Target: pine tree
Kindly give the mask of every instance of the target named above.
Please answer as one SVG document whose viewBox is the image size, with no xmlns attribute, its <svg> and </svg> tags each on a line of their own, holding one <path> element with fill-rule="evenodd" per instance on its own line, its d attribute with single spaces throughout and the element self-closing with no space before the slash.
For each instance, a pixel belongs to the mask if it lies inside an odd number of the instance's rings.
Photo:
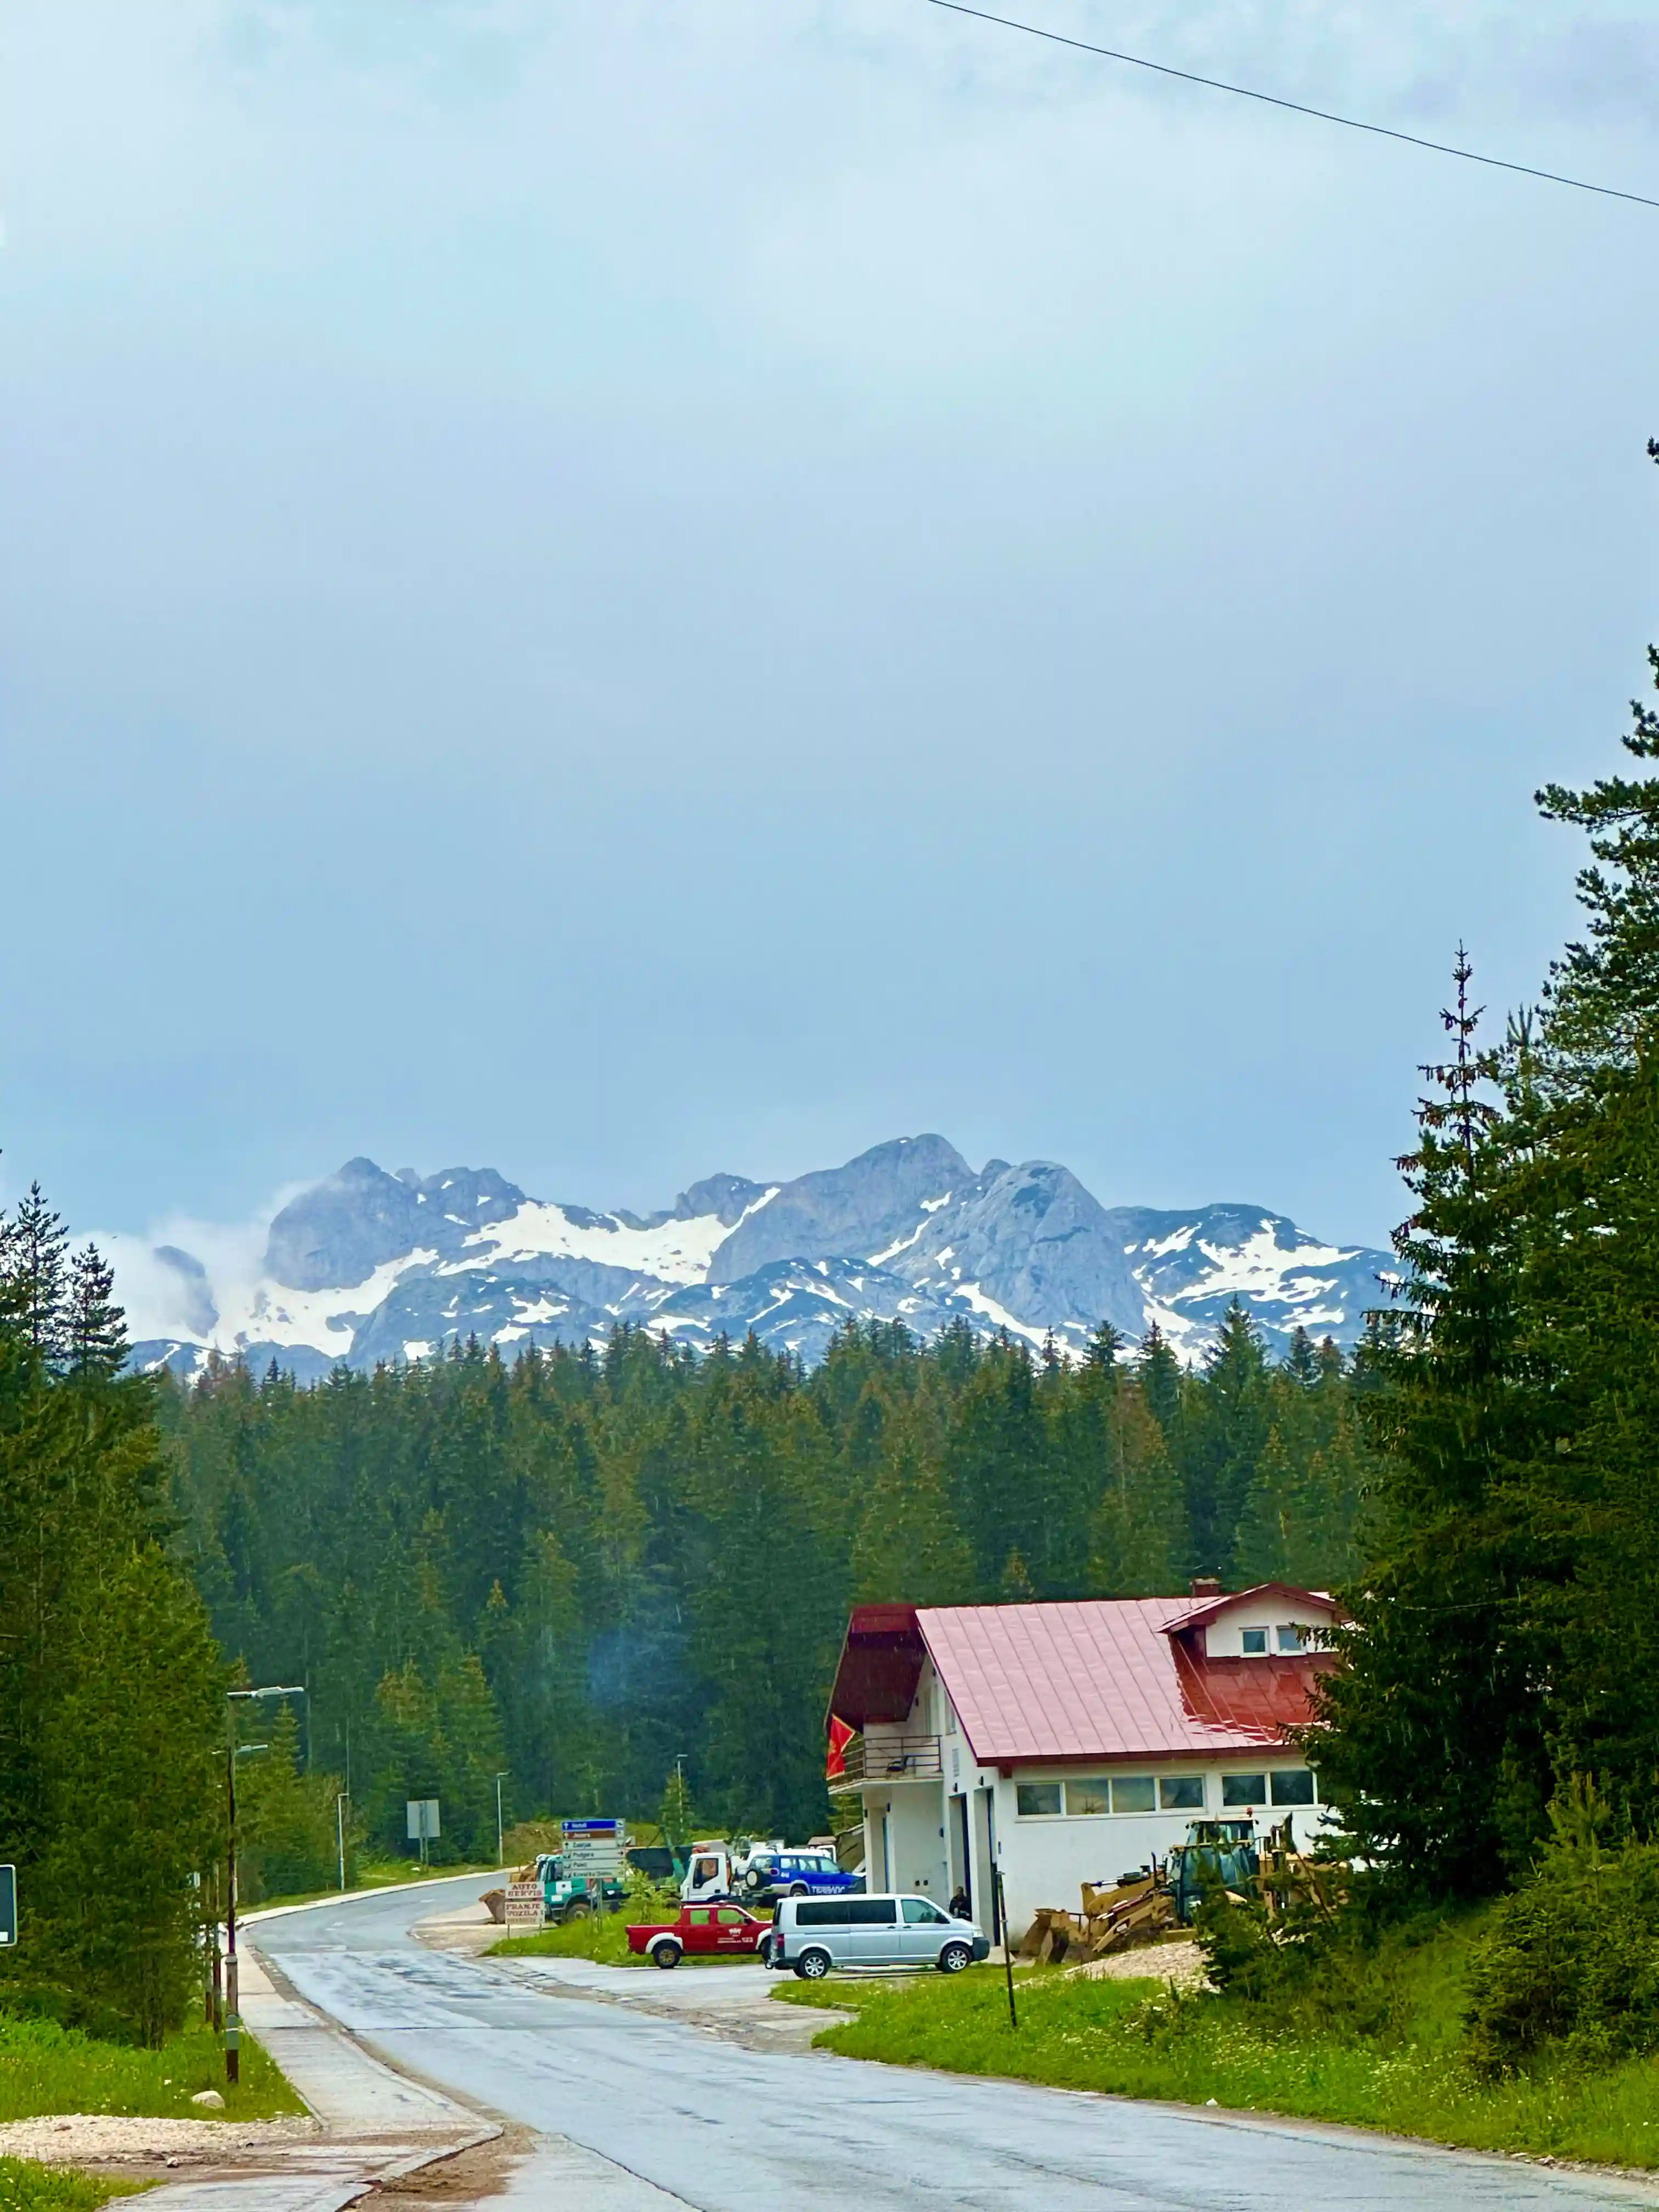
<svg viewBox="0 0 1659 2212">
<path fill-rule="evenodd" d="M 1143 1339 L 1134 1364 L 1136 1377 L 1146 1405 L 1168 1437 L 1176 1425 L 1181 1407 L 1182 1371 L 1180 1363 L 1157 1322 L 1152 1322 Z"/>
<path fill-rule="evenodd" d="M 1201 1379 L 1188 1394 L 1179 1434 L 1179 1457 L 1185 1488 L 1194 1571 L 1228 1576 L 1232 1572 L 1236 1529 L 1271 1428 L 1271 1403 L 1265 1352 L 1261 1335 L 1241 1302 L 1234 1297 L 1223 1317 L 1217 1340 L 1206 1355 Z"/>
<path fill-rule="evenodd" d="M 1479 1011 L 1469 1000 L 1470 965 L 1461 947 L 1454 970 L 1456 1000 L 1443 1018 L 1455 1045 L 1452 1060 L 1425 1070 L 1432 1087 L 1419 1106 L 1418 1147 L 1401 1163 L 1417 1210 L 1395 1239 L 1409 1287 L 1369 1352 L 1382 1387 L 1360 1400 L 1379 1447 L 1379 1555 L 1347 1595 L 1354 1625 L 1339 1639 L 1347 1666 L 1327 1684 L 1323 1705 L 1332 1726 L 1321 1751 L 1325 1785 L 1367 1853 L 1406 1866 L 1443 1891 L 1475 1893 L 1494 1886 L 1510 1854 L 1524 1851 L 1540 1820 L 1549 1780 L 1530 1649 L 1518 1605 L 1526 1544 L 1504 1495 L 1504 1465 L 1526 1436 L 1525 1395 L 1516 1390 L 1517 1279 L 1510 1135 L 1490 1091 L 1502 1070 L 1478 1044 Z"/>
</svg>

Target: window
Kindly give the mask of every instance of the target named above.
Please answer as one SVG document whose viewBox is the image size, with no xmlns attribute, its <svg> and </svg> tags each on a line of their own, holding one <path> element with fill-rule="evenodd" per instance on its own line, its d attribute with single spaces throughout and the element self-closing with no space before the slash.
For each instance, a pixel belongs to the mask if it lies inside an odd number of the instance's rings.
<svg viewBox="0 0 1659 2212">
<path fill-rule="evenodd" d="M 1205 1804 L 1205 1786 L 1202 1776 L 1161 1778 L 1159 1784 L 1160 1808 L 1165 1810 L 1203 1810 Z"/>
<path fill-rule="evenodd" d="M 1277 1807 L 1311 1806 L 1316 1802 L 1315 1779 L 1311 1771 L 1304 1769 L 1277 1771 L 1271 1775 L 1272 1803 Z"/>
<path fill-rule="evenodd" d="M 795 1906 L 795 1923 L 798 1928 L 816 1927 L 842 1927 L 849 1924 L 852 1917 L 850 1906 L 855 1900 L 842 1899 L 818 1900 L 802 1899 Z"/>
<path fill-rule="evenodd" d="M 1242 1650 L 1247 1656 L 1266 1656 L 1267 1650 L 1267 1631 L 1264 1628 L 1246 1628 L 1242 1631 Z"/>
<path fill-rule="evenodd" d="M 908 1925 L 930 1926 L 946 1923 L 947 1917 L 928 1901 L 915 1898 L 907 1898 L 902 1900 L 903 1922 Z"/>
<path fill-rule="evenodd" d="M 1017 1784 L 1017 1810 L 1021 1816 L 1037 1816 L 1057 1815 L 1061 1813 L 1061 1784 L 1054 1782 Z"/>
<path fill-rule="evenodd" d="M 1106 1814 L 1109 1809 L 1109 1785 L 1107 1778 L 1068 1781 L 1066 1786 L 1066 1813 L 1073 1817 Z"/>
<path fill-rule="evenodd" d="M 1223 1775 L 1222 1780 L 1222 1802 L 1224 1808 L 1255 1807 L 1267 1803 L 1267 1783 L 1266 1773 Z"/>
<path fill-rule="evenodd" d="M 723 1926 L 739 1926 L 744 1924 L 750 1917 L 746 1913 L 734 1908 L 722 1908 L 718 1914 L 718 1923 Z"/>
<path fill-rule="evenodd" d="M 1280 1625 L 1276 1631 L 1277 1648 L 1282 1653 L 1300 1653 L 1307 1648 L 1307 1635 L 1305 1630 L 1298 1625 Z"/>
<path fill-rule="evenodd" d="M 1148 1813 L 1155 1811 L 1155 1785 L 1152 1777 L 1114 1777 L 1111 1783 L 1112 1809 L 1115 1814 Z"/>
<path fill-rule="evenodd" d="M 689 1914 L 690 1924 L 700 1927 L 709 1925 L 711 1917 L 709 1908 L 693 1908 Z"/>
<path fill-rule="evenodd" d="M 852 1925 L 896 1925 L 897 1921 L 897 1907 L 894 1899 L 851 1897 L 845 1900 L 842 1910 L 845 1921 Z"/>
</svg>

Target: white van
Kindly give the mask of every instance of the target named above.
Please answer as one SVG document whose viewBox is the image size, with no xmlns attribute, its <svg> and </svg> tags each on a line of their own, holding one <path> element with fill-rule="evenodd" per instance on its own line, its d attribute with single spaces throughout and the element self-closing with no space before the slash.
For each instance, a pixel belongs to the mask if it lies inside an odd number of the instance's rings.
<svg viewBox="0 0 1659 2212">
<path fill-rule="evenodd" d="M 931 1899 L 913 1894 L 782 1898 L 777 1905 L 767 1964 L 772 1969 L 791 1968 L 803 1979 L 819 1979 L 836 1966 L 931 1966 L 951 1974 L 988 1956 L 990 1941 L 973 1922 L 953 1917 Z"/>
</svg>

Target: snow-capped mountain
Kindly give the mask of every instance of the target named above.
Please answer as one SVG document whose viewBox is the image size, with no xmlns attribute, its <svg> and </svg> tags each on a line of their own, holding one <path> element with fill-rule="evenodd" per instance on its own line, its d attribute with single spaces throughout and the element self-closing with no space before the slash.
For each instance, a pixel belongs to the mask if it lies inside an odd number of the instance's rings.
<svg viewBox="0 0 1659 2212">
<path fill-rule="evenodd" d="M 926 1135 L 880 1145 L 844 1165 L 774 1184 L 718 1175 L 684 1191 L 671 1209 L 645 1217 L 535 1200 L 489 1169 L 388 1174 L 363 1157 L 296 1195 L 270 1220 L 260 1248 L 211 1229 L 185 1243 L 114 1237 L 109 1247 L 135 1338 L 134 1361 L 190 1371 L 216 1350 L 261 1369 L 272 1359 L 306 1380 L 346 1364 L 427 1358 L 460 1335 L 497 1343 L 509 1358 L 526 1344 L 602 1340 L 619 1321 L 639 1323 L 697 1345 L 749 1333 L 815 1363 L 848 1318 L 899 1320 L 926 1338 L 962 1316 L 976 1328 L 1080 1350 L 1103 1320 L 1135 1340 L 1155 1321 L 1186 1358 L 1200 1356 L 1230 1300 L 1238 1296 L 1276 1346 L 1297 1326 L 1351 1343 L 1394 1262 L 1385 1252 L 1325 1244 L 1261 1207 L 1218 1205 L 1188 1212 L 1103 1207 L 1067 1169 L 1052 1163 L 989 1161 L 977 1171 L 940 1136 Z"/>
</svg>

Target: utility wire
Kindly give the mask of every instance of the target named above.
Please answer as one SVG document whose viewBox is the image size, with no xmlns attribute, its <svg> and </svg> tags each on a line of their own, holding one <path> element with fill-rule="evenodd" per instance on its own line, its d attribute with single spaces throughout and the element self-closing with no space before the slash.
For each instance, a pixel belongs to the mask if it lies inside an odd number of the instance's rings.
<svg viewBox="0 0 1659 2212">
<path fill-rule="evenodd" d="M 1424 149 L 1581 191 L 1651 208 L 1659 208 L 1659 199 L 1488 155 L 1193 72 L 963 4 L 963 0 L 927 0 L 929 3 L 957 14 L 1012 29 L 1048 41 L 1173 78 Z"/>
</svg>

